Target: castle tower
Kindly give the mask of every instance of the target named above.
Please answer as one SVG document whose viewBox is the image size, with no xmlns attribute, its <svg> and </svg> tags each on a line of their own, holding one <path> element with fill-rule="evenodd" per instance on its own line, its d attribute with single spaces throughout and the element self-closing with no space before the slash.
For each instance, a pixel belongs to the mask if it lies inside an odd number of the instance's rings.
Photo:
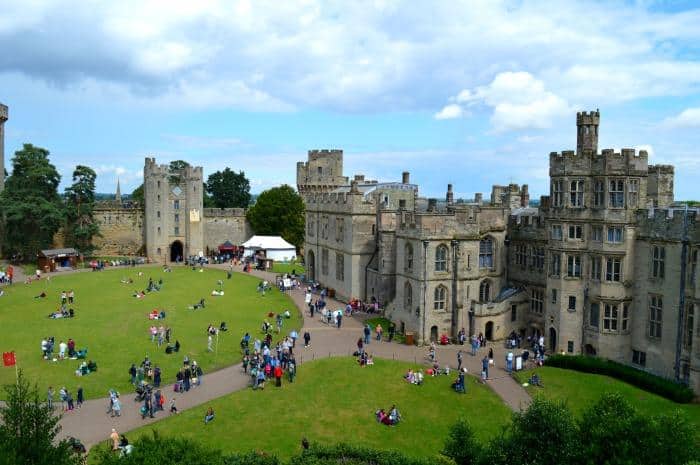
<svg viewBox="0 0 700 465">
<path fill-rule="evenodd" d="M 171 171 L 169 165 L 157 165 L 155 158 L 146 158 L 144 168 L 144 199 L 145 203 L 144 232 L 147 256 L 158 263 L 170 262 L 199 254 L 204 251 L 204 237 L 202 221 L 203 207 L 202 181 L 203 175 L 201 167 L 186 166 L 183 170 Z"/>
<path fill-rule="evenodd" d="M 121 201 L 120 182 L 118 177 L 116 190 L 115 199 L 117 202 L 121 202 Z"/>
<path fill-rule="evenodd" d="M 598 108 L 595 112 L 578 112 L 576 121 L 577 127 L 577 154 L 583 154 L 584 150 L 589 150 L 596 154 L 598 150 L 598 134 L 600 115 Z"/>
<path fill-rule="evenodd" d="M 5 183 L 4 174 L 4 125 L 8 118 L 8 107 L 0 103 L 0 192 L 2 192 L 4 188 L 4 181 Z"/>
<path fill-rule="evenodd" d="M 329 192 L 340 186 L 348 185 L 348 178 L 343 176 L 343 151 L 334 149 L 332 150 L 308 150 L 308 162 L 297 162 L 297 187 L 298 191 L 302 196 L 316 192 Z"/>
</svg>

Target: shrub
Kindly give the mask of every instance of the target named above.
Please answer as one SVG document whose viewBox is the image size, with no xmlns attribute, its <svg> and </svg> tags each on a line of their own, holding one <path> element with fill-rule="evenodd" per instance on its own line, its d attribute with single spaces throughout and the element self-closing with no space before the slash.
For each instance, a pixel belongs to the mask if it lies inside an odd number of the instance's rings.
<svg viewBox="0 0 700 465">
<path fill-rule="evenodd" d="M 457 465 L 470 465 L 478 463 L 481 452 L 481 447 L 479 443 L 475 438 L 474 434 L 468 422 L 464 419 L 459 419 L 455 424 L 451 426 L 442 454 L 453 459 Z"/>
<path fill-rule="evenodd" d="M 442 461 L 437 458 L 430 460 L 417 459 L 406 456 L 400 452 L 374 449 L 350 445 L 341 443 L 337 445 L 327 447 L 314 444 L 310 448 L 299 455 L 295 456 L 290 460 L 289 465 L 426 465 L 439 463 Z"/>
<path fill-rule="evenodd" d="M 544 363 L 549 366 L 596 374 L 606 375 L 626 382 L 632 385 L 679 403 L 690 403 L 694 397 L 693 391 L 688 387 L 675 382 L 620 363 L 596 357 L 567 355 L 552 355 Z"/>
</svg>

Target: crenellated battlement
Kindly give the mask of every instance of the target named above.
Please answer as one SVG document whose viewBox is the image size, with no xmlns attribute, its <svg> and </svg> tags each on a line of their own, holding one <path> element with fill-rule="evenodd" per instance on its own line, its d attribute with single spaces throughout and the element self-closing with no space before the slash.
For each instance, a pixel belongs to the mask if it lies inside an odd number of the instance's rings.
<svg viewBox="0 0 700 465">
<path fill-rule="evenodd" d="M 686 234 L 689 239 L 694 242 L 700 240 L 700 208 L 652 208 L 637 211 L 637 233 L 639 237 L 646 238 L 653 240 L 672 241 L 681 241 Z"/>
<path fill-rule="evenodd" d="M 203 208 L 203 217 L 245 217 L 246 213 L 246 209 L 242 208 Z"/>
<path fill-rule="evenodd" d="M 633 174 L 637 176 L 645 176 L 648 172 L 648 153 L 644 150 L 637 151 L 631 148 L 624 148 L 617 152 L 613 149 L 604 149 L 598 153 L 588 149 L 578 152 L 570 150 L 550 153 L 550 176 L 569 175 L 579 176 L 598 175 L 618 175 Z"/>
<path fill-rule="evenodd" d="M 331 157 L 338 158 L 342 159 L 343 155 L 343 149 L 314 149 L 308 151 L 308 157 L 309 161 L 316 160 L 320 158 L 327 158 Z"/>
<path fill-rule="evenodd" d="M 577 112 L 577 124 L 598 124 L 600 116 L 599 109 L 594 111 L 588 111 Z"/>
</svg>

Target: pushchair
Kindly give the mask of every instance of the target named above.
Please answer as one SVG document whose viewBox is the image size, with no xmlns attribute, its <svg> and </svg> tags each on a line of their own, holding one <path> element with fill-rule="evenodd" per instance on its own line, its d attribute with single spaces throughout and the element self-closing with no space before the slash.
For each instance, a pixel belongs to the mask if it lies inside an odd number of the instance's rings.
<svg viewBox="0 0 700 465">
<path fill-rule="evenodd" d="M 151 393 L 152 387 L 150 384 L 146 383 L 140 383 L 136 388 L 136 394 L 135 401 L 137 402 L 141 402 L 145 400 L 147 395 Z"/>
</svg>

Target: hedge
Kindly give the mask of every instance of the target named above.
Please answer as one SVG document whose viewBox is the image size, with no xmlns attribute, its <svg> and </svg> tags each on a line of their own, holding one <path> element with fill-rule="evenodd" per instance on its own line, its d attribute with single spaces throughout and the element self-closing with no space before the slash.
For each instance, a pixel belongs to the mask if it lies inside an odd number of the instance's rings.
<svg viewBox="0 0 700 465">
<path fill-rule="evenodd" d="M 694 398 L 694 392 L 689 387 L 675 382 L 623 364 L 609 360 L 590 356 L 562 355 L 558 354 L 548 357 L 544 365 L 589 373 L 606 375 L 623 381 L 642 389 L 656 394 L 679 403 L 690 403 Z"/>
</svg>

